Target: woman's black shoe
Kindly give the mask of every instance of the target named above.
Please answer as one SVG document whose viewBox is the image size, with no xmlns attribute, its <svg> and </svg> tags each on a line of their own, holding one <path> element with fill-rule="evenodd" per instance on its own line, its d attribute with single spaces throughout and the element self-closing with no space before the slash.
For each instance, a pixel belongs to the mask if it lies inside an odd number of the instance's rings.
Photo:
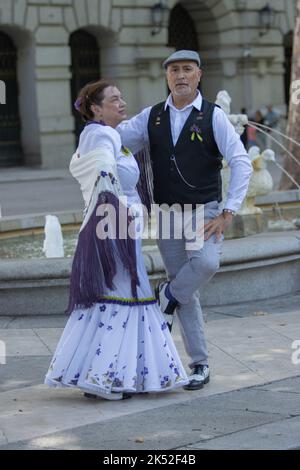
<svg viewBox="0 0 300 470">
<path fill-rule="evenodd" d="M 132 395 L 129 393 L 124 392 L 123 395 L 122 399 L 125 400 L 123 399 L 128 399 L 132 398 Z"/>
<path fill-rule="evenodd" d="M 86 398 L 93 399 L 97 399 L 98 397 L 97 395 L 85 392 L 84 395 Z M 122 392 L 122 397 L 123 401 L 124 399 L 128 399 L 132 398 L 132 395 L 129 393 L 124 392 L 123 394 Z"/>
<path fill-rule="evenodd" d="M 84 395 L 86 398 L 94 399 L 97 398 L 97 395 L 96 395 L 89 393 L 85 392 Z"/>
</svg>

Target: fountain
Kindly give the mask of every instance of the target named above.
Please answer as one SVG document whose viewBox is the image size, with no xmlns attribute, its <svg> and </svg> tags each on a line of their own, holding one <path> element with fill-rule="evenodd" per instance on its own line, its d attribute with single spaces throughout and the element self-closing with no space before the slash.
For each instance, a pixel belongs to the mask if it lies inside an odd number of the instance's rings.
<svg viewBox="0 0 300 470">
<path fill-rule="evenodd" d="M 50 215 L 46 215 L 45 232 L 45 239 L 43 245 L 43 251 L 47 258 L 51 258 L 64 257 L 63 237 L 61 227 L 59 220 L 57 216 Z"/>
<path fill-rule="evenodd" d="M 266 195 L 262 196 L 256 198 L 256 203 L 259 204 L 268 220 L 268 230 L 291 230 L 300 227 L 300 187 L 291 174 L 289 173 L 275 160 L 274 163 L 293 183 L 296 186 L 297 190 L 279 191 L 270 192 Z M 277 136 L 293 143 L 298 147 L 300 147 L 300 143 L 291 138 L 277 129 L 274 129 L 268 126 L 249 121 L 248 125 L 260 132 L 264 135 L 268 137 L 268 140 L 276 144 L 281 149 L 300 167 L 300 163 L 296 158 L 278 139 Z"/>
<path fill-rule="evenodd" d="M 226 233 L 226 238 L 235 238 L 263 232 L 269 229 L 280 229 L 284 230 L 297 228 L 297 218 L 300 214 L 293 214 L 293 220 L 283 220 L 281 213 L 278 221 L 274 207 L 278 208 L 278 194 L 272 192 L 274 186 L 271 174 L 268 170 L 266 163 L 271 162 L 277 166 L 282 171 L 299 187 L 292 177 L 276 160 L 274 151 L 270 149 L 263 150 L 255 146 L 249 149 L 248 154 L 253 167 L 253 173 L 250 180 L 249 187 L 245 200 L 237 214 L 232 225 Z M 242 134 L 246 125 L 253 127 L 258 131 L 268 136 L 269 139 L 275 142 L 290 155 L 293 159 L 297 161 L 293 155 L 275 138 L 268 131 L 272 131 L 288 139 L 290 139 L 279 131 L 264 125 L 257 125 L 248 119 L 247 115 L 243 114 L 230 114 L 231 98 L 226 90 L 222 90 L 217 95 L 216 102 L 224 111 L 235 128 L 236 132 L 240 135 Z M 230 169 L 224 161 L 224 167 L 222 171 L 223 189 L 223 199 L 225 198 L 230 178 Z M 272 195 L 273 209 L 271 215 L 258 206 L 259 202 L 264 201 L 263 197 Z M 276 220 L 270 220 L 271 217 Z"/>
</svg>

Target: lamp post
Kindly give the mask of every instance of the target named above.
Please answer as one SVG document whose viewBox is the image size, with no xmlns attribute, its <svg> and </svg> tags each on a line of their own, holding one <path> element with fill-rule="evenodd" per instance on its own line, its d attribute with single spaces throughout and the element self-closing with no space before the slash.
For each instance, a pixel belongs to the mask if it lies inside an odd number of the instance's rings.
<svg viewBox="0 0 300 470">
<path fill-rule="evenodd" d="M 151 8 L 151 17 L 153 28 L 151 32 L 152 36 L 157 34 L 161 31 L 162 27 L 166 26 L 168 24 L 169 12 L 169 7 L 165 5 L 165 1 L 161 0 L 158 3 L 154 4 Z"/>
<path fill-rule="evenodd" d="M 259 17 L 259 25 L 261 30 L 260 31 L 260 36 L 262 36 L 266 34 L 270 29 L 273 26 L 275 17 L 275 13 L 274 9 L 269 6 L 269 3 L 262 8 L 258 11 Z"/>
</svg>

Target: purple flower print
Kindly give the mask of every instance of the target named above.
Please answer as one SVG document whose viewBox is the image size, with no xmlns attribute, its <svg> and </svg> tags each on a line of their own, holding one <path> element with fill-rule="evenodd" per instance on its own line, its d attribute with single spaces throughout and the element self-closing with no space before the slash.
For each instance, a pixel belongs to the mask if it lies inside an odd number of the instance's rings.
<svg viewBox="0 0 300 470">
<path fill-rule="evenodd" d="M 121 387 L 123 386 L 123 382 L 119 379 L 118 378 L 114 378 L 114 380 L 112 386 L 117 387 Z"/>
</svg>

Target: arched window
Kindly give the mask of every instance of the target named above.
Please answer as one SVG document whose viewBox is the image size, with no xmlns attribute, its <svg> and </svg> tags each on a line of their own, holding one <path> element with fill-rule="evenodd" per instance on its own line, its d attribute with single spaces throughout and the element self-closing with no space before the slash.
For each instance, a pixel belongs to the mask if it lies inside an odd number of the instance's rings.
<svg viewBox="0 0 300 470">
<path fill-rule="evenodd" d="M 169 21 L 168 38 L 168 46 L 176 49 L 174 50 L 180 50 L 182 49 L 198 51 L 199 50 L 198 45 L 197 34 L 195 28 L 194 23 L 190 15 L 186 9 L 179 3 L 171 10 Z M 198 87 L 201 91 L 201 81 Z M 170 91 L 167 86 L 167 95 Z"/>
<path fill-rule="evenodd" d="M 175 50 L 185 49 L 199 51 L 197 36 L 193 20 L 190 15 L 184 7 L 179 3 L 171 10 L 169 23 L 168 46 L 176 48 Z"/>
<path fill-rule="evenodd" d="M 0 104 L 0 166 L 11 166 L 21 164 L 23 159 L 20 136 L 21 135 L 18 98 L 17 69 L 17 51 L 12 39 L 6 34 L 0 31 L 0 77 L 5 85 L 6 104 Z"/>
<path fill-rule="evenodd" d="M 74 103 L 77 97 L 79 91 L 83 86 L 89 82 L 95 81 L 100 79 L 100 53 L 96 38 L 87 32 L 82 30 L 78 30 L 71 34 L 69 43 L 71 50 L 71 74 L 72 72 L 71 83 L 72 113 L 75 119 L 75 132 L 77 141 L 83 128 L 83 124 L 80 115 L 74 108 Z"/>
</svg>

